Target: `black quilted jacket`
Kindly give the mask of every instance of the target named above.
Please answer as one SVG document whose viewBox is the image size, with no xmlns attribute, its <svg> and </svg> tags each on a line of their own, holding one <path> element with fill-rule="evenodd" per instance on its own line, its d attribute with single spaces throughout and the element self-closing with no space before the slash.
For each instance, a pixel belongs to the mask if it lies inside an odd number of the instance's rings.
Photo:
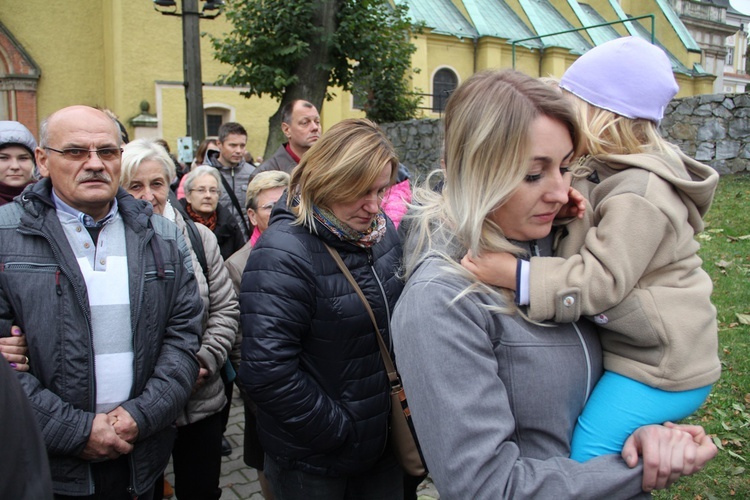
<svg viewBox="0 0 750 500">
<path fill-rule="evenodd" d="M 271 224 L 254 247 L 243 275 L 240 295 L 243 335 L 240 380 L 258 408 L 258 430 L 265 451 L 284 467 L 329 476 L 347 475 L 365 471 L 375 463 L 385 449 L 390 405 L 388 384 L 372 323 L 363 304 L 324 246 L 323 240 L 338 251 L 373 307 L 381 333 L 390 346 L 388 326 L 391 312 L 404 286 L 397 277 L 401 248 L 396 231 L 389 219 L 385 238 L 368 250 L 341 241 L 320 224 L 315 235 L 305 227 L 293 225 L 294 215 L 288 211 L 283 196 L 272 213 Z"/>
</svg>

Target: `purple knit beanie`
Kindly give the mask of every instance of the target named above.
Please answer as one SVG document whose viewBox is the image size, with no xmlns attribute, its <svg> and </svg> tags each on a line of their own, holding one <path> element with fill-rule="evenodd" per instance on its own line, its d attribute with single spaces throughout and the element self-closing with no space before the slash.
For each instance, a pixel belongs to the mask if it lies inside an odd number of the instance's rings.
<svg viewBox="0 0 750 500">
<path fill-rule="evenodd" d="M 659 123 L 663 117 L 665 109 L 679 89 L 674 77 L 671 64 L 667 56 L 661 49 L 638 37 L 624 37 L 609 41 L 590 50 L 577 59 L 564 74 L 560 82 L 559 86 L 594 106 L 607 110 L 631 119 L 642 118 Z"/>
</svg>

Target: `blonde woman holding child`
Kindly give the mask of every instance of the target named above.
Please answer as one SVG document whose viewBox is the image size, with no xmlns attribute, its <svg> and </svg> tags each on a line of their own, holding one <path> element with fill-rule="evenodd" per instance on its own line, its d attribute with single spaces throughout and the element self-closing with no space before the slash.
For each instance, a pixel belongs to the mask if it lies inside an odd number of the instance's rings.
<svg viewBox="0 0 750 500">
<path fill-rule="evenodd" d="M 635 36 L 608 41 L 584 54 L 566 72 L 558 85 L 578 110 L 584 138 L 584 154 L 578 162 L 581 177 L 573 184 L 591 203 L 583 218 L 565 225 L 556 256 L 519 259 L 509 253 L 468 254 L 461 263 L 482 281 L 516 291 L 516 303 L 525 307 L 530 320 L 568 323 L 589 315 L 599 327 L 605 371 L 587 403 L 574 432 L 571 457 L 579 461 L 621 450 L 626 438 L 639 426 L 682 419 L 698 409 L 720 375 L 716 313 L 710 299 L 713 283 L 701 266 L 695 234 L 703 230 L 703 218 L 712 201 L 719 174 L 685 155 L 662 138 L 657 128 L 665 109 L 678 90 L 669 60 L 662 50 Z"/>
</svg>

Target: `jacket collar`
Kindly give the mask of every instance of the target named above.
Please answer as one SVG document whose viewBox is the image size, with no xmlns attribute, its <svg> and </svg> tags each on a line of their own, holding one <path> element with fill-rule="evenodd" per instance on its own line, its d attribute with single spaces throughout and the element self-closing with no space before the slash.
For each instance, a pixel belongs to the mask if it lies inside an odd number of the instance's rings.
<svg viewBox="0 0 750 500">
<path fill-rule="evenodd" d="M 33 227 L 40 227 L 42 223 L 42 216 L 56 208 L 52 197 L 52 184 L 50 178 L 43 178 L 39 182 L 29 185 L 22 194 L 19 201 L 25 211 L 33 220 L 28 220 L 24 222 Z M 130 226 L 136 231 L 145 230 L 149 224 L 149 219 L 153 213 L 153 208 L 148 202 L 134 198 L 122 188 L 118 188 L 116 195 L 118 206 L 118 210 L 126 225 Z"/>
<path fill-rule="evenodd" d="M 315 219 L 315 227 L 314 231 L 305 226 L 305 230 L 317 235 L 317 237 L 333 248 L 346 249 L 349 251 L 358 250 L 363 251 L 365 250 L 351 243 L 343 241 L 322 224 Z M 288 205 L 288 191 L 285 191 L 277 202 L 273 207 L 269 222 L 269 227 L 278 221 L 286 220 L 290 223 L 296 221 L 296 215 L 291 210 Z M 389 226 L 388 231 L 393 230 L 393 226 Z M 292 206 L 297 205 L 292 200 Z"/>
</svg>

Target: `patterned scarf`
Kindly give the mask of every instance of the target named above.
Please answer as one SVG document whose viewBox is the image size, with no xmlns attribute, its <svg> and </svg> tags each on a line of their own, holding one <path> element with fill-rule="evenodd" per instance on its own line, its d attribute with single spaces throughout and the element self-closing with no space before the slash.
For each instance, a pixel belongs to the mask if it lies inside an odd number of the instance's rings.
<svg viewBox="0 0 750 500">
<path fill-rule="evenodd" d="M 209 217 L 205 218 L 193 210 L 191 205 L 188 203 L 186 206 L 187 212 L 190 217 L 194 222 L 203 224 L 207 227 L 213 232 L 215 228 L 217 223 L 217 213 L 215 210 Z"/>
<path fill-rule="evenodd" d="M 364 233 L 351 228 L 342 222 L 331 212 L 317 206 L 313 206 L 314 217 L 330 231 L 342 240 L 363 248 L 369 248 L 380 241 L 386 233 L 386 220 L 382 211 L 377 214 L 371 225 Z"/>
</svg>

